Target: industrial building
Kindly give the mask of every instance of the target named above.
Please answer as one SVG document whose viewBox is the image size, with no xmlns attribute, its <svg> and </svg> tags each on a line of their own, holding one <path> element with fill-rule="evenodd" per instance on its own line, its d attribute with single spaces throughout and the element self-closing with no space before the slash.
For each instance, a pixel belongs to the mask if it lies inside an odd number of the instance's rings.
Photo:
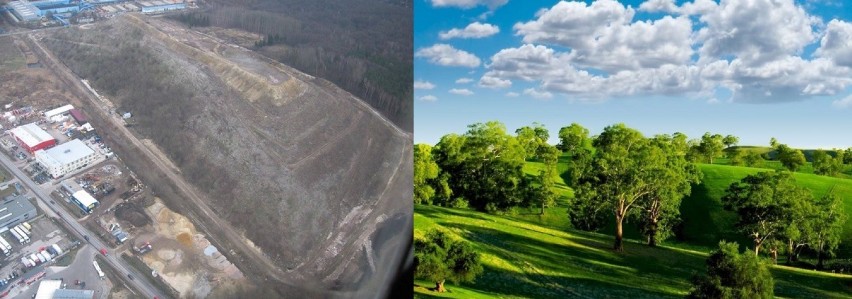
<svg viewBox="0 0 852 299">
<path fill-rule="evenodd" d="M 71 3 L 71 0 L 47 0 L 37 1 L 18 0 L 9 2 L 8 7 L 16 18 L 20 21 L 26 22 L 31 21 L 38 20 L 49 13 L 55 14 L 70 13 L 75 13 L 80 11 L 82 6 L 75 3 Z"/>
<path fill-rule="evenodd" d="M 138 4 L 142 7 L 141 10 L 142 13 L 158 13 L 176 10 L 186 9 L 186 3 L 181 0 L 157 0 L 155 1 L 151 1 L 139 2 Z"/>
<path fill-rule="evenodd" d="M 15 17 L 20 21 L 27 22 L 37 20 L 41 18 L 41 14 L 40 10 L 29 2 L 25 0 L 20 0 L 18 1 L 12 1 L 7 4 L 7 6 Z"/>
<path fill-rule="evenodd" d="M 35 298 L 38 299 L 90 299 L 94 298 L 94 290 L 63 289 L 62 287 L 63 281 L 59 280 L 44 280 L 40 282 Z"/>
<path fill-rule="evenodd" d="M 86 116 L 81 110 L 77 109 L 71 109 L 69 112 L 72 117 L 79 125 L 83 125 L 89 122 Z"/>
<path fill-rule="evenodd" d="M 10 196 L 3 199 L 2 203 L 0 203 L 0 227 L 11 228 L 37 215 L 37 211 L 30 201 L 24 196 L 20 195 L 18 196 Z"/>
<path fill-rule="evenodd" d="M 70 141 L 46 150 L 39 150 L 34 153 L 36 159 L 46 170 L 53 178 L 58 178 L 86 166 L 95 161 L 97 155 L 95 151 L 90 148 L 83 142 L 77 139 L 74 139 Z"/>
<path fill-rule="evenodd" d="M 56 140 L 47 132 L 35 123 L 32 123 L 21 126 L 19 126 L 10 130 L 10 134 L 14 137 L 18 144 L 32 154 L 33 152 L 49 148 L 56 144 Z"/>
<path fill-rule="evenodd" d="M 44 112 L 44 116 L 45 118 L 53 121 L 58 117 L 64 116 L 65 115 L 69 113 L 74 108 L 71 104 L 60 107 Z"/>
<path fill-rule="evenodd" d="M 80 190 L 72 194 L 71 198 L 74 203 L 86 214 L 91 213 L 93 209 L 99 205 L 99 203 L 94 197 L 84 190 Z"/>
</svg>

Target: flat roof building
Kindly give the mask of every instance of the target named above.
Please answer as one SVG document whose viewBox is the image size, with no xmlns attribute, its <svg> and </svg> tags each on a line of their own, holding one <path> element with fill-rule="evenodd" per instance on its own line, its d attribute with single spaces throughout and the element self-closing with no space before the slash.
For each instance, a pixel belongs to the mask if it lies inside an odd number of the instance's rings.
<svg viewBox="0 0 852 299">
<path fill-rule="evenodd" d="M 77 204 L 80 209 L 87 214 L 92 212 L 93 209 L 99 205 L 99 202 L 85 190 L 81 190 L 76 192 L 72 194 L 72 199 L 75 204 Z"/>
<path fill-rule="evenodd" d="M 34 298 L 39 299 L 90 299 L 94 298 L 94 291 L 92 290 L 62 289 L 62 280 L 42 280 L 40 283 Z"/>
<path fill-rule="evenodd" d="M 77 139 L 74 139 L 70 141 L 46 150 L 39 150 L 34 153 L 36 159 L 47 171 L 53 178 L 58 178 L 86 166 L 95 161 L 97 155 L 95 151 L 90 148 L 83 142 Z"/>
<path fill-rule="evenodd" d="M 41 14 L 39 9 L 35 6 L 25 0 L 20 0 L 18 1 L 10 1 L 7 5 L 11 10 L 15 17 L 22 21 L 27 22 L 36 20 L 40 19 Z"/>
<path fill-rule="evenodd" d="M 52 147 L 56 144 L 56 139 L 43 129 L 39 127 L 36 123 L 32 123 L 20 126 L 11 129 L 10 133 L 21 146 L 31 153 Z"/>
<path fill-rule="evenodd" d="M 17 196 L 11 196 L 4 198 L 0 204 L 0 227 L 11 228 L 37 215 L 37 211 L 30 201 L 24 196 L 21 195 Z"/>
<path fill-rule="evenodd" d="M 140 2 L 138 3 L 141 7 L 141 13 L 157 13 L 175 10 L 180 10 L 186 8 L 186 4 L 181 0 L 159 0 L 155 1 Z"/>
<path fill-rule="evenodd" d="M 44 112 L 44 117 L 49 119 L 55 116 L 60 115 L 67 113 L 74 108 L 72 105 L 68 104 L 61 107 L 60 107 Z"/>
<path fill-rule="evenodd" d="M 79 125 L 83 125 L 89 122 L 85 114 L 81 110 L 77 109 L 72 109 L 68 112 L 70 112 L 70 114 L 75 120 Z"/>
</svg>

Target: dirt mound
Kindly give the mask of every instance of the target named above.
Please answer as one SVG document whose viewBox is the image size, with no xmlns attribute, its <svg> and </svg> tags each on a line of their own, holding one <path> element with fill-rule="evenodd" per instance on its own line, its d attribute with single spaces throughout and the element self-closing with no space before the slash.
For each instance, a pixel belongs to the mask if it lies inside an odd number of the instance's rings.
<svg viewBox="0 0 852 299">
<path fill-rule="evenodd" d="M 71 28 L 51 32 L 56 40 L 72 40 L 79 43 L 43 41 L 77 73 L 93 82 L 94 87 L 109 97 L 121 111 L 133 111 L 134 132 L 153 141 L 178 168 L 171 173 L 180 173 L 202 193 L 214 212 L 240 231 L 254 244 L 279 268 L 306 282 L 325 281 L 346 288 L 356 288 L 361 275 L 350 276 L 343 268 L 363 268 L 365 261 L 351 258 L 373 250 L 366 244 L 384 219 L 402 214 L 411 217 L 412 165 L 410 137 L 360 100 L 324 80 L 306 75 L 284 65 L 270 63 L 247 50 L 243 55 L 223 56 L 215 49 L 227 46 L 206 36 L 159 19 L 123 16 L 102 23 L 84 32 Z M 185 218 L 158 211 L 152 213 L 159 223 L 175 223 L 157 228 L 168 238 L 177 238 L 182 232 L 194 237 L 197 231 Z M 392 265 L 399 253 L 377 255 L 371 252 L 367 256 L 376 255 L 375 265 Z M 141 178 L 152 186 L 167 185 L 160 176 L 149 175 Z M 164 196 L 179 208 L 186 203 L 178 196 Z M 131 167 L 144 168 L 152 166 L 143 162 L 127 161 Z M 102 47 L 85 44 L 107 45 L 119 51 L 105 51 Z"/>
<path fill-rule="evenodd" d="M 135 203 L 119 203 L 115 208 L 115 215 L 119 220 L 126 221 L 137 227 L 142 227 L 151 223 L 152 221 L 149 216 L 145 213 L 143 208 Z"/>
</svg>

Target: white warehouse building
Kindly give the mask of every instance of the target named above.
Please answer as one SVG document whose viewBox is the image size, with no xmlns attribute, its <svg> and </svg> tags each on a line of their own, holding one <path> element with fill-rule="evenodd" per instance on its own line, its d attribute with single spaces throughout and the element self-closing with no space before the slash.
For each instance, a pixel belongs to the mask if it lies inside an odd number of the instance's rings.
<svg viewBox="0 0 852 299">
<path fill-rule="evenodd" d="M 77 139 L 74 139 L 70 141 L 46 150 L 39 150 L 35 152 L 35 158 L 47 171 L 53 178 L 58 178 L 88 165 L 96 160 L 97 156 L 96 152 L 90 148 L 83 142 Z"/>
</svg>

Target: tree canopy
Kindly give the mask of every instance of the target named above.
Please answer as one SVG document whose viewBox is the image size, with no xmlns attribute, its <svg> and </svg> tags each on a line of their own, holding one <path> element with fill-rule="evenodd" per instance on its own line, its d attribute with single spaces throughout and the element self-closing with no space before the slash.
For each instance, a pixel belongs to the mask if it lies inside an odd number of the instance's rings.
<svg viewBox="0 0 852 299">
<path fill-rule="evenodd" d="M 415 238 L 415 253 L 414 262 L 416 278 L 432 280 L 436 283 L 435 291 L 443 292 L 445 279 L 456 283 L 463 282 L 472 282 L 483 270 L 478 253 L 466 242 L 451 239 L 446 233 L 440 230 L 434 230 L 427 233 L 424 239 Z"/>
<path fill-rule="evenodd" d="M 468 202 L 470 206 L 478 209 L 491 211 L 502 210 L 521 204 L 525 200 L 523 192 L 526 183 L 522 168 L 525 160 L 526 152 L 515 137 L 507 134 L 505 126 L 498 122 L 470 124 L 468 131 L 463 135 L 450 134 L 443 137 L 433 150 L 436 162 L 443 171 L 448 174 L 449 186 L 455 197 L 462 198 Z"/>
<path fill-rule="evenodd" d="M 718 249 L 707 258 L 707 276 L 694 276 L 693 281 L 693 290 L 689 293 L 688 298 L 735 298 L 739 299 L 764 298 L 772 298 L 774 294 L 774 281 L 767 265 L 756 255 L 748 252 L 740 253 L 737 243 L 721 241 Z"/>
<path fill-rule="evenodd" d="M 418 204 L 422 203 L 431 204 L 432 199 L 435 195 L 435 189 L 427 182 L 438 177 L 440 169 L 433 159 L 431 151 L 432 147 L 426 144 L 417 144 L 414 148 L 413 156 L 414 162 L 413 168 L 414 172 L 413 176 L 414 192 L 414 202 Z"/>
</svg>

